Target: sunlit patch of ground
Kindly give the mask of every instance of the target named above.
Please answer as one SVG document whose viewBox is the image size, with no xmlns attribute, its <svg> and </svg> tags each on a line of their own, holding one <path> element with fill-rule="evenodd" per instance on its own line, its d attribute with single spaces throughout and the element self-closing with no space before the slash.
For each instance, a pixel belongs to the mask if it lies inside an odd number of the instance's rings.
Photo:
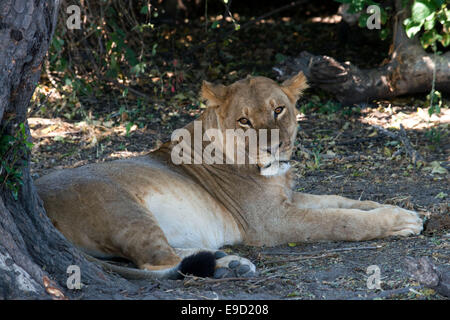
<svg viewBox="0 0 450 320">
<path fill-rule="evenodd" d="M 141 155 L 147 152 L 160 142 L 159 135 L 152 130 L 140 129 L 135 125 L 128 128 L 122 125 L 112 127 L 108 127 L 101 123 L 97 122 L 89 123 L 83 122 L 71 123 L 58 119 L 30 118 L 29 123 L 32 137 L 34 142 L 32 164 L 32 171 L 35 178 L 49 172 L 50 170 L 77 167 L 88 163 L 99 162 L 132 157 Z"/>
<path fill-rule="evenodd" d="M 410 106 L 409 108 L 394 106 L 390 103 L 385 107 L 382 106 L 374 110 L 370 109 L 363 110 L 361 114 L 366 115 L 360 120 L 364 123 L 372 125 L 380 125 L 386 128 L 392 128 L 399 129 L 401 124 L 406 129 L 411 129 L 418 130 L 430 128 L 436 126 L 443 126 L 448 127 L 450 124 L 450 108 L 442 108 L 439 114 L 432 113 L 430 116 L 429 112 L 429 108 L 423 108 L 417 107 L 414 111 Z"/>
</svg>

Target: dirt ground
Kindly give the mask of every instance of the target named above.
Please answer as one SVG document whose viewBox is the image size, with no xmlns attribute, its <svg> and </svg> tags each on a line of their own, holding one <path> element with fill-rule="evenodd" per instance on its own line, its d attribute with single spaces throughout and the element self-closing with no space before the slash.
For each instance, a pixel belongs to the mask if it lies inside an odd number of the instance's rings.
<svg viewBox="0 0 450 320">
<path fill-rule="evenodd" d="M 441 114 L 430 117 L 425 106 L 426 94 L 399 98 L 388 101 L 373 101 L 366 105 L 338 106 L 329 94 L 310 88 L 298 105 L 303 114 L 299 121 L 298 144 L 293 163 L 296 176 L 296 190 L 316 194 L 336 194 L 356 199 L 377 201 L 416 210 L 423 214 L 427 224 L 423 234 L 415 237 L 359 242 L 292 243 L 272 248 L 233 246 L 224 249 L 248 258 L 256 264 L 259 274 L 256 278 L 223 280 L 193 278 L 177 281 L 157 281 L 137 282 L 142 288 L 141 293 L 128 295 L 132 299 L 422 299 L 445 299 L 433 290 L 421 287 L 405 272 L 404 257 L 429 257 L 441 269 L 450 272 L 450 238 L 449 228 L 450 112 L 448 98 L 442 103 Z M 362 67 L 376 67 L 387 55 L 390 40 L 381 42 L 377 36 L 355 27 L 344 38 L 332 19 L 313 16 L 320 12 L 336 12 L 334 8 L 320 8 L 311 2 L 307 7 L 298 9 L 299 16 L 272 18 L 235 33 L 227 45 L 211 46 L 190 56 L 183 54 L 191 44 L 203 42 L 205 26 L 202 22 L 171 32 L 163 28 L 161 32 L 166 38 L 172 35 L 175 39 L 160 42 L 153 62 L 161 70 L 130 83 L 141 92 L 129 93 L 102 91 L 97 95 L 78 99 L 70 90 L 64 94 L 49 83 L 48 74 L 43 76 L 29 120 L 34 146 L 32 154 L 32 175 L 36 178 L 52 171 L 86 164 L 136 156 L 147 152 L 169 138 L 172 131 L 193 120 L 201 111 L 197 93 L 202 80 L 220 80 L 227 84 L 251 74 L 275 76 L 271 68 L 286 56 L 293 56 L 304 50 L 317 54 L 327 54 L 341 61 L 349 60 Z M 412 145 L 426 160 L 413 165 L 401 142 L 382 134 L 374 125 L 397 132 L 400 122 L 404 127 Z M 368 267 L 375 265 L 380 269 L 381 289 L 367 289 Z M 142 103 L 142 92 L 156 101 Z M 149 37 L 158 36 L 155 30 Z M 81 291 L 77 298 L 84 298 Z"/>
<path fill-rule="evenodd" d="M 445 110 L 441 116 L 422 122 L 419 112 L 399 107 L 387 112 L 370 109 L 365 110 L 358 116 L 341 117 L 336 115 L 310 114 L 300 120 L 301 131 L 297 137 L 302 146 L 296 154 L 294 165 L 296 172 L 296 190 L 317 194 L 337 194 L 355 199 L 370 200 L 397 205 L 423 213 L 427 223 L 423 235 L 402 239 L 388 239 L 358 243 L 330 242 L 305 244 L 293 243 L 271 248 L 262 248 L 241 246 L 227 247 L 226 251 L 236 253 L 249 258 L 256 264 L 260 275 L 253 279 L 216 280 L 210 279 L 189 278 L 182 281 L 150 281 L 142 284 L 142 294 L 131 298 L 200 299 L 332 299 L 372 298 L 411 299 L 443 299 L 431 289 L 417 288 L 418 283 L 411 279 L 404 269 L 404 257 L 431 257 L 435 264 L 444 270 L 450 270 L 449 239 L 448 166 L 449 146 L 448 137 L 437 145 L 429 144 L 422 130 L 408 129 L 408 135 L 428 162 L 419 168 L 414 168 L 405 154 L 391 157 L 399 145 L 393 140 L 380 134 L 371 124 L 391 126 L 400 115 L 405 125 L 430 126 L 448 130 L 449 112 Z M 31 118 L 30 123 L 35 144 L 33 163 L 33 175 L 37 177 L 51 171 L 85 164 L 135 156 L 146 152 L 168 137 L 169 130 L 156 132 L 150 129 L 135 129 L 127 137 L 125 128 L 107 128 L 101 125 L 73 124 L 56 119 Z M 379 266 L 381 274 L 381 289 L 368 289 L 366 284 L 368 276 L 367 269 L 371 265 Z M 322 159 L 314 159 L 313 155 L 303 150 L 316 150 L 320 144 Z M 398 289 L 412 287 L 411 291 L 403 290 L 397 295 Z M 440 166 L 433 166 L 429 163 L 440 160 Z"/>
</svg>

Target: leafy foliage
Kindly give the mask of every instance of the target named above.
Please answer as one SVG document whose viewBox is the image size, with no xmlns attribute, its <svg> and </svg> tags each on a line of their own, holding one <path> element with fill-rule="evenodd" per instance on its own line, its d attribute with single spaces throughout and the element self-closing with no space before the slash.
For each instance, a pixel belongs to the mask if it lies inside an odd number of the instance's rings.
<svg viewBox="0 0 450 320">
<path fill-rule="evenodd" d="M 360 13 L 358 21 L 358 25 L 362 28 L 366 28 L 368 20 L 372 13 L 365 11 L 369 6 L 376 5 L 380 10 L 380 25 L 386 25 L 387 21 L 388 21 L 389 13 L 391 9 L 390 7 L 383 7 L 380 3 L 370 0 L 334 0 L 340 3 L 349 5 L 348 9 L 348 13 L 353 14 Z M 390 29 L 384 28 L 380 28 L 380 38 L 384 40 L 389 36 Z"/>
<path fill-rule="evenodd" d="M 404 24 L 406 33 L 410 38 L 418 34 L 422 45 L 425 48 L 431 47 L 435 52 L 438 42 L 444 47 L 450 46 L 450 9 L 447 2 L 444 0 L 415 0 L 411 8 L 411 17 L 404 20 Z"/>
<path fill-rule="evenodd" d="M 27 162 L 23 160 L 24 155 L 31 151 L 33 144 L 29 142 L 24 123 L 20 123 L 14 135 L 2 134 L 0 137 L 0 185 L 2 189 L 5 188 L 11 191 L 14 198 L 17 200 L 20 186 L 23 185 L 22 178 L 22 168 L 27 165 Z"/>
<path fill-rule="evenodd" d="M 247 24 L 269 11 L 268 5 L 247 9 L 243 4 L 233 3 L 233 12 L 220 1 L 206 2 L 188 15 L 197 14 L 197 18 L 179 19 L 176 24 L 168 22 L 162 5 L 149 0 L 133 0 L 128 2 L 113 0 L 91 0 L 75 1 L 80 6 L 82 21 L 80 30 L 68 30 L 65 23 L 67 16 L 65 9 L 73 1 L 63 0 L 58 24 L 43 77 L 34 98 L 30 114 L 45 117 L 61 117 L 70 122 L 100 123 L 106 127 L 125 126 L 130 133 L 136 128 L 150 128 L 157 131 L 170 129 L 173 120 L 187 121 L 197 115 L 204 106 L 199 100 L 198 94 L 201 81 L 205 79 L 230 83 L 249 74 L 274 77 L 273 65 L 302 50 L 313 52 L 327 52 L 336 59 L 355 61 L 362 67 L 371 67 L 387 57 L 389 43 L 380 41 L 377 34 L 363 29 L 353 30 L 357 36 L 351 39 L 359 48 L 334 46 L 340 39 L 335 25 L 308 22 L 310 18 L 325 14 L 334 15 L 339 4 L 331 2 L 325 7 L 312 2 L 307 4 L 308 10 L 294 10 L 262 20 L 251 26 Z M 319 95 L 320 99 L 302 107 L 309 112 L 351 114 L 359 111 L 328 101 L 331 96 L 323 96 L 319 89 L 311 88 L 305 95 Z M 381 8 L 382 24 L 389 22 L 389 8 Z M 352 9 L 359 10 L 375 1 L 360 0 Z M 271 8 L 278 8 L 280 3 L 273 3 Z M 375 53 L 371 47 L 376 46 L 380 49 Z M 236 33 L 238 23 L 243 25 Z M 433 95 L 433 105 L 438 100 Z"/>
<path fill-rule="evenodd" d="M 83 22 L 80 30 L 68 30 L 65 24 L 67 1 L 62 0 L 61 15 L 51 48 L 42 81 L 35 95 L 34 106 L 30 111 L 33 115 L 48 117 L 62 117 L 70 121 L 107 122 L 108 126 L 125 125 L 130 128 L 134 125 L 140 127 L 170 126 L 170 118 L 179 118 L 185 110 L 192 118 L 202 107 L 198 94 L 201 81 L 207 79 L 229 83 L 250 74 L 272 76 L 271 65 L 286 58 L 288 50 L 316 42 L 317 36 L 311 37 L 311 31 L 301 30 L 302 26 L 288 20 L 279 22 L 274 29 L 274 22 L 265 22 L 258 26 L 261 31 L 256 36 L 251 28 L 242 29 L 230 35 L 229 31 L 239 29 L 238 24 L 250 21 L 256 13 L 237 10 L 239 14 L 231 13 L 228 7 L 224 10 L 222 1 L 208 3 L 208 20 L 190 19 L 172 24 L 166 21 L 163 7 L 152 4 L 149 8 L 150 0 L 134 0 L 129 2 L 110 0 L 95 1 L 87 0 L 80 5 Z M 214 3 L 220 7 L 212 9 Z M 323 34 L 329 38 L 332 33 Z M 205 12 L 199 8 L 200 14 Z"/>
<path fill-rule="evenodd" d="M 413 1 L 403 0 L 402 6 L 411 12 L 411 16 L 403 21 L 406 34 L 409 38 L 418 37 L 423 48 L 427 49 L 431 48 L 434 53 L 438 55 L 438 43 L 444 48 L 450 46 L 450 10 L 448 1 L 444 0 L 415 0 Z M 349 13 L 354 13 L 361 12 L 359 23 L 360 27 L 365 27 L 369 16 L 362 11 L 369 5 L 376 5 L 380 8 L 381 18 L 381 24 L 386 24 L 386 11 L 382 8 L 380 4 L 370 0 L 334 0 L 338 2 L 349 4 Z M 432 89 L 427 98 L 430 116 L 434 113 L 439 114 L 440 112 L 442 101 L 440 92 L 434 90 L 434 79 Z M 381 33 L 383 39 L 386 32 Z"/>
<path fill-rule="evenodd" d="M 426 49 L 430 47 L 435 51 L 438 42 L 444 47 L 448 47 L 450 43 L 450 9 L 446 0 L 414 0 L 413 2 L 409 1 L 403 1 L 403 6 L 411 11 L 411 16 L 403 21 L 407 36 L 411 38 L 418 35 L 422 46 Z M 384 8 L 381 4 L 371 0 L 334 0 L 338 2 L 349 4 L 349 13 L 361 13 L 359 20 L 360 27 L 366 27 L 367 20 L 370 15 L 362 11 L 370 5 L 376 5 L 380 8 L 381 20 L 381 24 L 385 25 L 388 18 L 387 14 L 389 7 Z M 385 28 L 381 33 L 383 39 L 387 33 Z"/>
<path fill-rule="evenodd" d="M 338 102 L 331 100 L 326 101 L 322 102 L 319 96 L 314 95 L 310 97 L 308 102 L 300 106 L 300 112 L 305 113 L 316 112 L 322 114 L 338 114 L 344 116 L 349 116 L 353 114 L 359 114 L 361 109 L 357 106 L 345 106 Z"/>
</svg>

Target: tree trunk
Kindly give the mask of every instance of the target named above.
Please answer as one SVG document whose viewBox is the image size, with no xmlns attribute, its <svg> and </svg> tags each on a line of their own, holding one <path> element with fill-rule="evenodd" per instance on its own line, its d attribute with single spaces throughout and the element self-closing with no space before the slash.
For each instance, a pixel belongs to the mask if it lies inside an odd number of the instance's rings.
<svg viewBox="0 0 450 320">
<path fill-rule="evenodd" d="M 22 185 L 15 200 L 10 190 L 5 187 L 5 169 L 2 164 L 0 174 L 0 299 L 27 298 L 57 299 L 72 298 L 94 294 L 98 297 L 112 297 L 125 288 L 130 292 L 136 290 L 135 285 L 125 280 L 103 272 L 98 266 L 87 261 L 83 257 L 52 225 L 46 215 L 41 202 L 35 190 L 28 165 L 30 158 L 29 152 L 23 152 L 13 167 L 22 172 Z M 47 52 L 56 23 L 59 0 L 0 0 L 0 138 L 6 135 L 15 136 L 19 129 L 19 124 L 24 123 L 29 134 L 26 118 L 27 109 L 35 87 L 39 79 L 41 66 Z M 66 286 L 68 276 L 67 269 L 69 265 L 79 265 L 81 272 L 81 283 L 87 285 L 80 291 L 69 290 Z M 2 161 L 8 162 L 8 158 L 2 153 Z"/>
<path fill-rule="evenodd" d="M 450 51 L 440 57 L 425 52 L 416 38 L 409 39 L 406 35 L 402 22 L 407 16 L 407 10 L 402 10 L 401 1 L 396 1 L 397 18 L 394 27 L 394 36 L 390 61 L 378 68 L 363 70 L 349 62 L 341 63 L 328 56 L 317 56 L 305 51 L 296 58 L 288 59 L 275 69 L 280 73 L 280 81 L 301 70 L 304 72 L 310 84 L 321 88 L 334 94 L 339 101 L 346 104 L 366 102 L 371 99 L 388 98 L 406 94 L 430 92 L 433 80 L 433 70 L 436 69 L 436 89 L 450 94 Z"/>
</svg>

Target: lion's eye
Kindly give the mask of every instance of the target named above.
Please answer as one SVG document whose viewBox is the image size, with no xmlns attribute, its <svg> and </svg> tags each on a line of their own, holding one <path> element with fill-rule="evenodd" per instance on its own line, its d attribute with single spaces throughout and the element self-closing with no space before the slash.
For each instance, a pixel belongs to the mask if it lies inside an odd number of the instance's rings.
<svg viewBox="0 0 450 320">
<path fill-rule="evenodd" d="M 283 111 L 285 107 L 283 106 L 279 106 L 281 107 L 277 107 L 274 111 L 274 113 L 275 117 L 276 117 L 283 112 Z"/>
<path fill-rule="evenodd" d="M 238 122 L 243 125 L 248 126 L 250 126 L 251 125 L 250 120 L 244 117 L 243 117 L 239 119 L 238 118 Z"/>
</svg>

